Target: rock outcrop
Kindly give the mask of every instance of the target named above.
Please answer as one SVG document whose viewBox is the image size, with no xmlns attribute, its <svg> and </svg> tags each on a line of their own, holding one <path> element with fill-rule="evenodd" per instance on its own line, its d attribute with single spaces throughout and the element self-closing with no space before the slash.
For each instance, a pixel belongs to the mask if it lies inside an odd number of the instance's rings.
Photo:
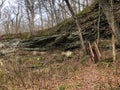
<svg viewBox="0 0 120 90">
<path fill-rule="evenodd" d="M 33 37 L 27 40 L 24 40 L 20 42 L 19 47 L 23 48 L 27 50 L 51 50 L 55 49 L 68 50 L 78 48 L 80 47 L 80 42 L 77 30 L 76 25 L 72 18 L 70 18 L 66 20 L 60 23 L 60 24 L 56 26 L 54 26 L 58 28 L 54 28 L 47 30 L 50 32 L 51 29 L 51 31 L 52 33 L 47 34 L 49 35 L 45 35 L 41 34 L 41 35 L 37 37 Z M 90 42 L 95 41 L 97 37 L 98 25 L 98 19 L 99 15 L 98 8 L 98 3 L 94 3 L 94 4 L 89 7 L 88 7 L 77 15 L 78 19 L 79 17 L 79 22 L 81 26 L 82 32 L 85 42 L 90 41 Z M 111 29 L 107 21 L 105 16 L 101 9 L 100 18 L 100 38 L 107 39 L 111 37 Z M 120 1 L 116 1 L 114 4 L 114 9 L 115 19 L 117 23 L 118 21 L 120 25 L 120 16 L 119 18 L 120 12 Z M 53 33 L 52 29 L 57 29 L 53 31 L 55 32 Z"/>
<path fill-rule="evenodd" d="M 58 49 L 65 50 L 72 49 L 80 47 L 79 38 L 77 33 L 71 33 L 73 34 L 67 33 L 65 34 L 61 34 L 49 36 L 39 37 L 34 37 L 34 38 L 22 41 L 21 41 L 19 46 L 27 50 L 47 50 Z"/>
</svg>

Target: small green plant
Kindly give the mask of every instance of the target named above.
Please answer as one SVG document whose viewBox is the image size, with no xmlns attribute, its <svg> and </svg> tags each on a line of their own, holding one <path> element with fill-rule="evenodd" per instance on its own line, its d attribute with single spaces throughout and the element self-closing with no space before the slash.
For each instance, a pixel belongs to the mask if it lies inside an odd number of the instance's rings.
<svg viewBox="0 0 120 90">
<path fill-rule="evenodd" d="M 61 85 L 58 90 L 72 90 L 70 89 L 74 86 L 73 85 L 63 84 L 65 85 Z"/>
<path fill-rule="evenodd" d="M 43 61 L 45 59 L 42 57 L 38 57 L 37 60 L 39 61 Z"/>
<path fill-rule="evenodd" d="M 66 87 L 65 86 L 61 86 L 60 85 L 59 90 L 65 90 Z"/>
<path fill-rule="evenodd" d="M 97 65 L 100 66 L 107 66 L 108 67 L 112 66 L 113 58 L 111 57 L 109 58 L 107 58 L 103 60 L 99 61 Z"/>
</svg>

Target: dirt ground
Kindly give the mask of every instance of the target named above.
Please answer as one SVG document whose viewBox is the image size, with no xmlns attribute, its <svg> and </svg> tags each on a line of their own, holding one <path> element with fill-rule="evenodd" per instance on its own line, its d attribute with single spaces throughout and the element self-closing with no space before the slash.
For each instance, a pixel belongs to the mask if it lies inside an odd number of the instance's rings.
<svg viewBox="0 0 120 90">
<path fill-rule="evenodd" d="M 117 52 L 117 59 L 116 63 L 109 61 L 112 56 L 110 50 L 104 51 L 102 51 L 102 53 L 103 59 L 96 64 L 94 64 L 91 60 L 89 56 L 86 57 L 86 64 L 81 64 L 80 55 L 80 50 L 76 50 L 72 51 L 72 55 L 69 57 L 65 56 L 63 51 L 50 51 L 46 52 L 36 51 L 28 51 L 17 49 L 16 50 L 16 51 L 12 53 L 7 54 L 4 56 L 0 56 L 0 58 L 3 62 L 5 67 L 1 67 L 0 76 L 0 90 L 120 90 L 120 52 Z"/>
</svg>

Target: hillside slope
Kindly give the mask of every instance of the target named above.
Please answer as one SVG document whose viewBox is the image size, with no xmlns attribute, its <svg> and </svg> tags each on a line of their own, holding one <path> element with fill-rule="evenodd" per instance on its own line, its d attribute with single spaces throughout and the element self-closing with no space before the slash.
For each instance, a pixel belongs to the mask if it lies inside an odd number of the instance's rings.
<svg viewBox="0 0 120 90">
<path fill-rule="evenodd" d="M 27 48 L 38 48 L 40 50 L 59 49 L 67 50 L 76 48 L 80 47 L 80 45 L 78 33 L 75 22 L 74 21 L 72 18 L 69 18 L 62 22 L 58 25 L 47 30 L 41 31 L 38 37 L 33 37 L 27 40 L 23 41 L 22 41 L 20 46 Z M 98 19 L 99 15 L 98 4 L 97 2 L 88 7 L 78 14 L 77 15 L 78 19 L 79 17 L 79 22 L 82 29 L 83 36 L 85 41 L 92 41 L 96 40 L 97 36 L 98 26 Z M 111 30 L 110 26 L 109 26 L 105 16 L 101 9 L 100 18 L 100 38 L 105 39 L 107 39 L 111 37 Z M 120 12 L 120 5 L 119 1 L 115 1 L 114 6 L 114 10 L 115 18 L 116 22 L 119 22 L 120 24 L 120 16 L 119 18 Z"/>
</svg>

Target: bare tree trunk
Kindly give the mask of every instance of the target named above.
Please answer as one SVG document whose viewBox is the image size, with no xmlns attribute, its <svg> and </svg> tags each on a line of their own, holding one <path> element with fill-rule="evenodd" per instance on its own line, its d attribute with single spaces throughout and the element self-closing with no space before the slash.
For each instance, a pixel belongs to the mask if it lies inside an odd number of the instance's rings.
<svg viewBox="0 0 120 90">
<path fill-rule="evenodd" d="M 21 32 L 19 31 L 20 29 L 21 20 L 23 16 L 22 12 L 23 14 L 22 9 L 22 8 L 19 3 L 21 2 L 17 2 L 18 7 L 16 8 L 18 9 L 13 11 L 15 15 L 15 19 L 16 17 L 15 22 L 15 32 L 16 34 Z"/>
<path fill-rule="evenodd" d="M 10 34 L 10 28 L 9 30 L 10 24 L 9 26 L 9 21 L 5 21 L 4 26 L 5 34 L 8 35 Z"/>
<path fill-rule="evenodd" d="M 80 1 L 82 0 L 78 0 L 78 12 L 82 11 L 81 10 L 81 2 Z"/>
<path fill-rule="evenodd" d="M 115 44 L 115 40 L 116 38 L 119 43 L 120 41 L 120 30 L 119 32 L 120 27 L 116 21 L 115 22 L 114 16 L 113 5 L 112 0 L 99 0 L 99 2 L 103 10 L 103 11 L 107 18 L 108 22 L 112 29 L 112 47 L 113 51 L 112 49 L 113 56 L 113 60 L 116 61 L 116 53 Z"/>
<path fill-rule="evenodd" d="M 18 25 L 18 20 L 19 22 L 18 17 L 19 13 L 17 13 L 16 16 L 15 27 L 15 32 L 17 35 L 18 32 L 18 28 L 19 30 Z"/>
<path fill-rule="evenodd" d="M 85 0 L 83 0 L 83 10 L 85 7 Z"/>
<path fill-rule="evenodd" d="M 98 15 L 99 14 L 98 20 L 98 24 L 97 29 L 98 29 L 97 34 L 97 45 L 99 45 L 100 37 L 100 11 L 101 13 L 100 8 L 100 3 L 99 5 L 99 9 L 98 13 L 99 11 Z"/>
<path fill-rule="evenodd" d="M 112 34 L 113 32 L 117 40 L 117 42 L 120 42 L 120 27 L 118 22 L 114 20 L 116 19 L 112 18 L 110 18 L 114 16 L 114 14 L 112 10 L 110 2 L 109 1 L 111 0 L 98 0 L 103 11 L 106 16 L 107 19 L 109 24 L 110 25 L 112 29 Z M 114 22 L 114 28 L 113 25 L 113 20 Z M 114 29 L 114 33 L 113 31 Z"/>
<path fill-rule="evenodd" d="M 14 26 L 14 20 L 12 18 L 10 21 L 11 26 L 10 24 L 10 31 L 13 32 Z"/>
<path fill-rule="evenodd" d="M 29 24 L 29 26 L 31 37 L 34 33 L 34 23 L 35 14 L 34 10 L 35 12 L 34 7 L 35 1 L 33 0 L 25 0 L 26 11 L 27 13 Z"/>
<path fill-rule="evenodd" d="M 55 3 L 56 0 L 52 0 L 51 6 L 52 4 L 53 11 L 55 18 L 55 24 L 58 24 L 59 22 L 59 18 L 58 18 L 56 9 L 55 5 L 56 1 Z"/>
<path fill-rule="evenodd" d="M 53 21 L 52 23 L 48 14 L 47 17 L 47 22 L 48 20 L 47 24 L 48 28 L 50 28 L 52 24 L 53 27 Z"/>
<path fill-rule="evenodd" d="M 89 2 L 90 1 L 86 0 L 86 6 L 89 6 Z"/>
<path fill-rule="evenodd" d="M 32 33 L 30 34 L 34 34 L 34 20 L 35 16 L 34 13 L 34 9 L 31 13 L 31 31 Z"/>
<path fill-rule="evenodd" d="M 71 1 L 73 9 L 75 14 L 77 13 L 76 1 L 72 0 L 72 3 Z"/>
<path fill-rule="evenodd" d="M 40 19 L 41 24 L 40 22 L 42 31 L 44 29 L 43 26 L 43 22 L 42 9 L 42 4 L 41 6 L 42 2 L 39 1 L 41 0 L 38 0 L 39 6 Z"/>
<path fill-rule="evenodd" d="M 60 3 L 59 5 L 61 9 L 62 16 L 62 20 L 66 19 L 67 17 L 67 13 L 68 13 L 65 7 L 65 4 L 63 0 L 61 5 Z"/>
<path fill-rule="evenodd" d="M 70 12 L 71 12 L 72 16 L 74 19 L 76 23 L 79 33 L 80 40 L 82 49 L 85 54 L 86 52 L 85 47 L 82 35 L 82 33 L 79 23 L 78 19 L 75 14 L 68 0 L 65 0 L 66 3 Z"/>
<path fill-rule="evenodd" d="M 111 17 L 112 15 L 111 19 L 112 23 L 111 22 L 112 32 L 112 41 L 113 53 L 113 60 L 116 61 L 116 55 L 115 42 L 115 27 L 114 22 L 115 22 L 114 18 L 113 9 L 113 4 L 112 0 L 110 0 L 111 2 L 111 15 L 112 13 Z"/>
</svg>

